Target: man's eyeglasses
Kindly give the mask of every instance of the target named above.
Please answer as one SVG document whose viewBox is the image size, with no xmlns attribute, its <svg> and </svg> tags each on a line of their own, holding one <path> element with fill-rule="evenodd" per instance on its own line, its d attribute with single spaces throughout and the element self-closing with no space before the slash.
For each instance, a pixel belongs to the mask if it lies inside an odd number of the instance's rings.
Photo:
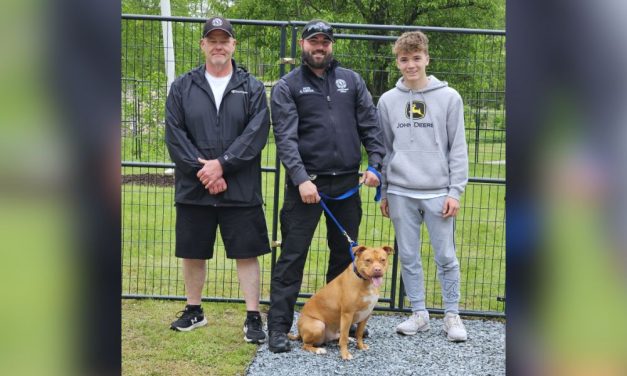
<svg viewBox="0 0 627 376">
<path fill-rule="evenodd" d="M 309 34 L 318 33 L 333 34 L 333 28 L 332 26 L 326 25 L 323 23 L 319 23 L 311 25 L 307 26 L 304 30 L 304 33 Z"/>
<path fill-rule="evenodd" d="M 334 33 L 333 27 L 325 22 L 319 21 L 315 22 L 315 21 L 305 25 L 302 34 L 302 38 L 305 39 L 315 35 L 322 34 L 332 41 L 334 41 L 333 33 Z"/>
</svg>

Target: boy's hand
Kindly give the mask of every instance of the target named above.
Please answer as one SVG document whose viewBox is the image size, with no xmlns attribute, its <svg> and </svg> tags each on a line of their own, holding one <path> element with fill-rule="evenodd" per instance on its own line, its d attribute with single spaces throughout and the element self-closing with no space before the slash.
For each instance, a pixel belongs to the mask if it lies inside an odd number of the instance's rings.
<svg viewBox="0 0 627 376">
<path fill-rule="evenodd" d="M 447 197 L 445 201 L 442 213 L 444 218 L 451 217 L 455 217 L 459 211 L 460 205 L 459 201 L 451 197 Z"/>
<path fill-rule="evenodd" d="M 384 217 L 389 218 L 389 207 L 388 202 L 386 198 L 385 198 L 381 200 L 381 207 L 380 205 L 381 212 Z"/>
</svg>

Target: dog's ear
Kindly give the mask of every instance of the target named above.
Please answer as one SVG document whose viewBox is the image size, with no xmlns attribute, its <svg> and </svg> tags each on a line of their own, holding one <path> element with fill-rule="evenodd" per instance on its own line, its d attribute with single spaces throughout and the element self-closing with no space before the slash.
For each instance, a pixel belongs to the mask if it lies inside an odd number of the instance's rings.
<svg viewBox="0 0 627 376">
<path fill-rule="evenodd" d="M 363 251 L 367 249 L 368 248 L 362 245 L 361 246 L 357 246 L 353 248 L 353 254 L 358 257 Z"/>
<path fill-rule="evenodd" d="M 392 247 L 388 246 L 384 246 L 382 247 L 384 251 L 388 254 L 388 256 L 393 254 L 394 253 L 394 249 Z"/>
</svg>

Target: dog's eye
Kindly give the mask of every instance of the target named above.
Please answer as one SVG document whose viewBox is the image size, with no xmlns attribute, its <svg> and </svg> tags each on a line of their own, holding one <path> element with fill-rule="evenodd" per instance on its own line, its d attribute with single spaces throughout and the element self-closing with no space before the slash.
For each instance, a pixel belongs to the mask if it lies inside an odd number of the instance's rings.
<svg viewBox="0 0 627 376">
<path fill-rule="evenodd" d="M 365 262 L 370 263 L 372 262 L 372 259 L 368 258 L 369 259 L 365 259 Z"/>
</svg>

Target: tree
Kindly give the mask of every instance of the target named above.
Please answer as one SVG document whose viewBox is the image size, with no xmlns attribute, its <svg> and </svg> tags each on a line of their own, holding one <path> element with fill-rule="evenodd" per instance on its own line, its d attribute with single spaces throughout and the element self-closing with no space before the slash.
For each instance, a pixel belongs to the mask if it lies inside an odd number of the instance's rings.
<svg viewBox="0 0 627 376">
<path fill-rule="evenodd" d="M 307 20 L 319 18 L 332 22 L 386 25 L 405 25 L 492 29 L 503 29 L 505 16 L 504 0 L 425 0 L 418 2 L 414 0 L 349 0 L 345 1 L 329 0 L 269 0 L 262 2 L 255 0 L 237 0 L 224 12 L 228 17 L 267 20 Z M 336 51 L 339 55 L 350 51 L 354 58 L 341 60 L 343 64 L 360 71 L 373 95 L 378 96 L 390 87 L 390 42 L 371 41 L 366 43 L 359 41 L 350 41 Z M 477 56 L 477 48 L 482 48 L 482 44 L 477 42 L 460 42 L 453 38 L 431 33 L 432 45 L 437 47 L 432 50 L 432 55 L 437 57 L 433 52 L 446 51 L 446 61 L 453 62 L 463 61 L 469 56 Z M 373 35 L 399 35 L 398 31 L 383 31 L 371 30 L 366 33 Z M 451 71 L 443 66 L 445 60 L 441 59 L 439 71 Z M 350 29 L 349 33 L 359 33 Z"/>
<path fill-rule="evenodd" d="M 201 17 L 219 15 L 233 19 L 303 21 L 318 18 L 337 23 L 454 27 L 461 28 L 504 29 L 504 0 L 348 0 L 268 0 L 261 2 L 257 0 L 171 0 L 172 16 Z M 161 23 L 153 21 L 133 21 L 122 23 L 122 44 L 123 111 L 126 123 L 134 134 L 147 134 L 150 138 L 157 137 L 161 132 L 166 80 L 163 55 Z M 461 93 L 467 104 L 477 107 L 483 107 L 482 92 L 504 91 L 504 37 L 429 32 L 431 61 L 428 72 L 448 81 Z M 370 91 L 375 99 L 394 85 L 398 75 L 388 41 L 342 39 L 334 47 L 334 53 L 343 65 L 357 71 L 363 76 Z M 280 31 L 277 27 L 239 25 L 235 28 L 238 44 L 236 59 L 254 75 L 266 83 L 271 83 L 278 78 Z M 176 69 L 176 74 L 181 74 L 202 62 L 198 43 L 203 24 L 198 23 L 173 23 Z M 122 0 L 122 13 L 160 15 L 160 0 Z M 337 33 L 398 36 L 400 31 L 338 29 Z M 493 101 L 492 106 L 498 107 L 501 101 Z"/>
</svg>

